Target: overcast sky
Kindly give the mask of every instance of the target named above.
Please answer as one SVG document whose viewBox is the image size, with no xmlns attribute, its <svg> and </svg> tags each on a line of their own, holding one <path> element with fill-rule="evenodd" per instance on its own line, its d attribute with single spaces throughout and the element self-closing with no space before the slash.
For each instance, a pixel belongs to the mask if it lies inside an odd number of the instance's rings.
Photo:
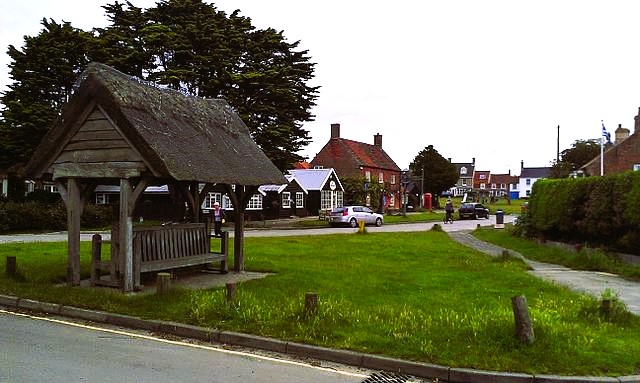
<svg viewBox="0 0 640 383">
<path fill-rule="evenodd" d="M 612 136 L 619 123 L 633 132 L 633 120 L 640 106 L 639 27 L 640 1 L 544 0 L 532 1 L 502 0 L 418 1 L 412 0 L 380 1 L 223 0 L 214 2 L 218 9 L 228 12 L 238 9 L 259 28 L 272 27 L 283 32 L 290 42 L 299 40 L 317 65 L 313 85 L 322 86 L 315 110 L 316 121 L 304 124 L 314 141 L 301 153 L 311 159 L 330 140 L 330 123 L 341 123 L 341 137 L 372 144 L 375 133 L 382 134 L 383 148 L 403 170 L 425 146 L 432 145 L 444 157 L 456 162 L 469 162 L 475 157 L 477 169 L 519 175 L 521 159 L 527 167 L 547 166 L 556 158 L 557 128 L 560 124 L 560 150 L 568 149 L 576 139 L 600 138 L 601 119 Z M 23 46 L 23 35 L 38 35 L 43 17 L 72 22 L 73 26 L 86 30 L 108 24 L 101 5 L 114 1 L 86 0 L 0 0 L 0 84 L 4 90 L 8 82 L 8 45 Z M 134 5 L 145 8 L 155 5 L 152 0 L 130 0 Z"/>
</svg>

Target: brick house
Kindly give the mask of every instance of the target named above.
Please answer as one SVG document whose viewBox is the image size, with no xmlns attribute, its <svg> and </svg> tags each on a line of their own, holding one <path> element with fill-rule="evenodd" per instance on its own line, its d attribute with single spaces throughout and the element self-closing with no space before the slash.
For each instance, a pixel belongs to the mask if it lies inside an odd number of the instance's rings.
<svg viewBox="0 0 640 383">
<path fill-rule="evenodd" d="M 340 124 L 334 123 L 331 127 L 331 135 L 330 139 L 311 161 L 311 168 L 333 168 L 340 179 L 363 176 L 369 182 L 378 182 L 384 184 L 387 209 L 399 209 L 401 201 L 400 195 L 401 171 L 398 166 L 382 148 L 382 135 L 378 134 L 374 135 L 373 145 L 342 138 L 340 134 Z"/>
<path fill-rule="evenodd" d="M 473 175 L 473 189 L 482 193 L 488 192 L 491 176 L 491 171 L 484 171 L 476 170 Z"/>
<path fill-rule="evenodd" d="M 493 174 L 490 177 L 489 192 L 491 196 L 500 197 L 507 196 L 511 199 L 511 189 L 513 185 L 518 183 L 518 177 L 510 174 Z"/>
<path fill-rule="evenodd" d="M 629 129 L 623 129 L 620 124 L 615 133 L 615 144 L 604 151 L 604 175 L 612 174 L 632 170 L 640 170 L 640 109 L 639 114 L 634 117 L 634 132 L 630 135 Z M 600 167 L 601 165 L 600 154 L 580 168 L 587 176 L 596 176 L 600 175 Z"/>
</svg>

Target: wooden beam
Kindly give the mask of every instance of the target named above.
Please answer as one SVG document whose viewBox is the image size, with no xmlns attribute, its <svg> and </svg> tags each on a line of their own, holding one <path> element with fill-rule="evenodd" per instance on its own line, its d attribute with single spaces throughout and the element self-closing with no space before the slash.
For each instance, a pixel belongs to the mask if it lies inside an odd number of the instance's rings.
<svg viewBox="0 0 640 383">
<path fill-rule="evenodd" d="M 128 162 L 116 162 L 76 163 L 59 163 L 51 166 L 52 172 L 52 177 L 54 180 L 62 178 L 74 177 L 93 178 L 129 178 L 140 177 L 147 169 L 143 162 L 136 161 Z"/>
<path fill-rule="evenodd" d="M 152 181 L 152 177 L 143 177 L 138 183 L 132 193 L 128 201 L 129 216 L 132 216 L 137 202 L 147 187 Z"/>
<path fill-rule="evenodd" d="M 72 286 L 80 286 L 80 232 L 81 210 L 82 210 L 81 203 L 80 187 L 76 179 L 70 177 L 67 181 L 67 205 L 68 241 L 68 283 Z"/>
</svg>

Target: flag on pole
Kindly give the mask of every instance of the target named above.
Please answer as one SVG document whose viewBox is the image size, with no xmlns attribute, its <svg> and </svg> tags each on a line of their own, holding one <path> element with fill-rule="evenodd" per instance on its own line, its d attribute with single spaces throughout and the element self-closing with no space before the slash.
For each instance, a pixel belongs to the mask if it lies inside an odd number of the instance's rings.
<svg viewBox="0 0 640 383">
<path fill-rule="evenodd" d="M 606 143 L 611 143 L 610 137 L 610 133 L 606 131 L 606 129 L 604 125 L 603 121 L 601 121 L 602 123 L 602 137 L 606 138 Z"/>
</svg>

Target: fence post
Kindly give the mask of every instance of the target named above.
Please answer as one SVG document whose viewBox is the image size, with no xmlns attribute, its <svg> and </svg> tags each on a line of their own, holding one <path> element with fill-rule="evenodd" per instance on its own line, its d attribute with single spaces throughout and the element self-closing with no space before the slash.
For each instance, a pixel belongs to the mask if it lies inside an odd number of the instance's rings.
<svg viewBox="0 0 640 383">
<path fill-rule="evenodd" d="M 232 301 L 235 297 L 236 292 L 237 288 L 237 284 L 235 283 L 226 283 L 226 299 L 228 302 Z"/>
<path fill-rule="evenodd" d="M 318 294 L 316 293 L 309 292 L 305 293 L 305 317 L 309 317 L 314 316 L 317 312 Z"/>
<path fill-rule="evenodd" d="M 7 276 L 12 277 L 16 275 L 17 269 L 17 263 L 16 256 L 7 256 L 6 259 L 6 272 Z"/>
<path fill-rule="evenodd" d="M 532 344 L 535 340 L 535 338 L 528 311 L 527 301 L 525 296 L 519 295 L 521 296 L 515 296 L 511 298 L 513 311 L 515 319 L 515 330 L 517 338 L 528 344 Z"/>
<path fill-rule="evenodd" d="M 171 279 L 171 274 L 166 272 L 159 272 L 161 273 L 157 273 L 157 287 L 156 292 L 158 295 L 162 295 L 168 293 L 170 289 Z"/>
</svg>

